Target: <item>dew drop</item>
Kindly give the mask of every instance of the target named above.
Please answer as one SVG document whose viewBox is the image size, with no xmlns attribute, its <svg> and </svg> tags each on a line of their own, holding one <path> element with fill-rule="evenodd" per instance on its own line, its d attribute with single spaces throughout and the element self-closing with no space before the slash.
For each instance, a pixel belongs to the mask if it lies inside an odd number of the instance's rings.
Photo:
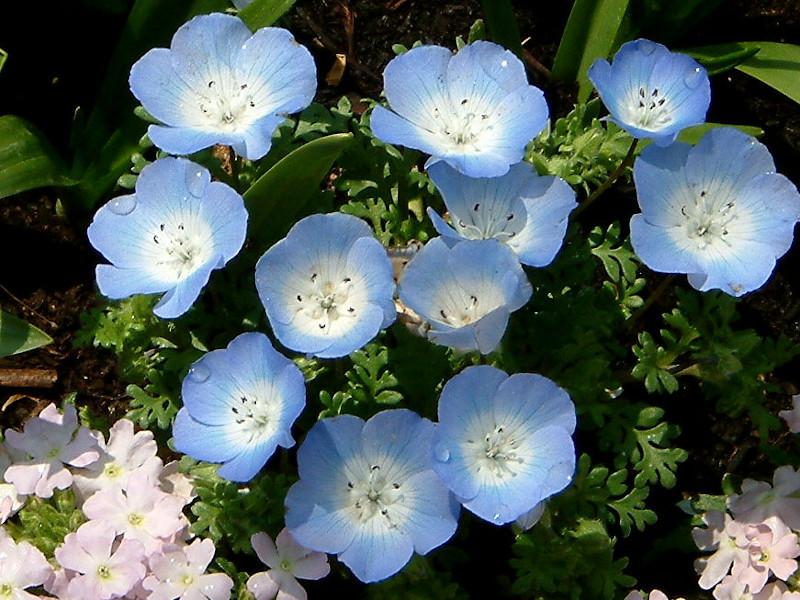
<svg viewBox="0 0 800 600">
<path fill-rule="evenodd" d="M 438 461 L 444 463 L 448 462 L 450 459 L 450 453 L 446 445 L 442 443 L 437 443 L 434 448 L 434 458 Z"/>
<path fill-rule="evenodd" d="M 691 89 L 695 89 L 700 86 L 700 85 L 703 80 L 703 73 L 701 67 L 696 67 L 688 71 L 684 76 L 684 83 Z"/>
<path fill-rule="evenodd" d="M 194 197 L 202 197 L 208 183 L 202 170 L 188 170 L 186 177 L 186 184 L 189 191 Z"/>
<path fill-rule="evenodd" d="M 137 203 L 135 195 L 127 195 L 115 199 L 110 202 L 108 206 L 109 210 L 113 213 L 122 216 L 130 214 L 136 207 Z"/>
<path fill-rule="evenodd" d="M 210 373 L 209 369 L 205 366 L 201 364 L 194 364 L 190 369 L 187 377 L 192 381 L 197 383 L 201 383 L 206 381 L 209 377 Z"/>
<path fill-rule="evenodd" d="M 493 521 L 499 521 L 500 517 L 500 515 L 499 513 L 495 513 L 492 518 Z"/>
<path fill-rule="evenodd" d="M 500 62 L 502 68 L 503 67 L 507 67 L 508 63 L 507 59 Z"/>
</svg>

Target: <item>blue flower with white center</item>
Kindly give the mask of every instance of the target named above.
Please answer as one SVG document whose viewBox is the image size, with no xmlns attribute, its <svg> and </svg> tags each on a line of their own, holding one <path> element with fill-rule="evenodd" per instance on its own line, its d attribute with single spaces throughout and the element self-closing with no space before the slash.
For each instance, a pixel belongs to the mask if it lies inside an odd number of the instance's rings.
<svg viewBox="0 0 800 600">
<path fill-rule="evenodd" d="M 572 479 L 575 467 L 575 451 L 572 437 L 576 424 L 575 408 L 567 393 L 552 381 L 538 374 L 523 373 L 510 375 L 491 366 L 472 366 L 450 379 L 443 388 L 438 407 L 439 424 L 434 432 L 432 443 L 432 462 L 434 470 L 463 506 L 483 519 L 499 525 L 511 522 L 527 513 L 543 500 L 564 489 Z"/>
<path fill-rule="evenodd" d="M 800 216 L 800 195 L 795 187 L 785 176 L 775 173 L 775 165 L 767 148 L 752 137 L 732 128 L 716 128 L 706 133 L 694 148 L 679 142 L 665 148 L 647 147 L 634 164 L 634 178 L 641 214 L 633 215 L 630 225 L 633 249 L 645 264 L 654 271 L 669 273 L 686 273 L 690 284 L 701 292 L 716 288 L 735 297 L 759 288 L 766 282 L 774 268 L 777 259 L 787 252 L 793 241 L 794 226 Z"/>
<path fill-rule="evenodd" d="M 472 177 L 490 177 L 502 175 L 508 171 L 510 165 L 522 160 L 526 146 L 544 127 L 548 118 L 548 108 L 541 90 L 528 84 L 523 64 L 514 54 L 498 45 L 487 41 L 478 41 L 464 47 L 454 55 L 448 48 L 437 46 L 419 46 L 391 60 L 384 72 L 385 95 L 392 110 L 377 106 L 371 114 L 371 127 L 374 135 L 385 142 L 418 149 L 432 156 L 428 164 L 442 159 L 456 169 Z"/>
<path fill-rule="evenodd" d="M 403 303 L 427 321 L 429 328 L 427 335 L 432 342 L 465 351 L 475 350 L 487 355 L 497 347 L 505 331 L 510 313 L 522 307 L 530 299 L 532 288 L 515 254 L 507 247 L 495 239 L 461 241 L 451 246 L 440 237 L 427 243 L 406 266 L 399 284 L 398 294 Z"/>
<path fill-rule="evenodd" d="M 289 31 L 279 28 L 261 28 L 253 34 L 238 17 L 217 13 L 195 17 L 178 29 L 169 48 L 153 48 L 132 66 L 129 81 L 131 91 L 149 113 L 164 125 L 150 125 L 148 132 L 153 144 L 171 154 L 189 154 L 216 144 L 230 145 L 240 155 L 252 160 L 262 158 L 270 150 L 272 133 L 289 114 L 300 111 L 309 105 L 316 91 L 316 67 L 308 50 L 296 42 Z"/>
<path fill-rule="evenodd" d="M 261 257 L 256 266 L 256 286 L 271 326 L 279 341 L 289 349 L 323 358 L 341 357 L 359 349 L 395 320 L 396 311 L 393 299 L 394 285 L 392 265 L 382 245 L 376 240 L 367 224 L 356 217 L 341 213 L 311 215 L 295 224 L 284 239 L 275 244 Z"/>
<path fill-rule="evenodd" d="M 302 373 L 293 362 L 276 351 L 266 336 L 260 333 L 251 332 L 238 335 L 226 348 L 209 352 L 193 364 L 182 385 L 183 406 L 178 413 L 172 428 L 176 449 L 198 460 L 223 463 L 216 473 L 231 481 L 243 482 L 251 480 L 274 453 L 278 445 L 287 449 L 295 444 L 289 429 L 305 407 L 305 383 Z"/>
<path fill-rule="evenodd" d="M 145 167 L 136 181 L 135 194 L 118 197 L 99 209 L 88 229 L 90 243 L 113 264 L 99 264 L 96 269 L 96 280 L 101 293 L 109 298 L 118 299 L 137 294 L 166 293 L 154 308 L 154 313 L 161 318 L 176 318 L 189 309 L 209 279 L 211 271 L 222 267 L 239 252 L 245 240 L 248 216 L 242 198 L 235 190 L 220 182 L 212 182 L 208 170 L 186 159 L 163 158 Z"/>
<path fill-rule="evenodd" d="M 456 531 L 459 506 L 431 467 L 430 446 L 435 424 L 409 410 L 397 409 L 380 412 L 366 422 L 356 416 L 346 415 L 322 420 L 315 424 L 296 454 L 300 480 L 289 489 L 285 502 L 287 508 L 286 527 L 298 543 L 314 551 L 337 554 L 339 559 L 351 569 L 358 579 L 366 583 L 382 580 L 398 572 L 409 560 L 414 552 L 424 554 L 446 542 Z"/>
<path fill-rule="evenodd" d="M 557 177 L 541 177 L 533 172 L 531 165 L 524 163 L 513 165 L 505 176 L 491 178 L 472 178 L 460 173 L 440 161 L 429 168 L 428 174 L 443 196 L 452 224 L 452 228 L 429 207 L 427 211 L 437 231 L 447 242 L 465 239 L 496 239 L 513 249 L 522 264 L 539 267 L 550 264 L 561 247 L 568 225 L 568 215 L 577 205 L 574 191 L 565 181 Z"/>
<path fill-rule="evenodd" d="M 596 60 L 587 73 L 610 114 L 610 119 L 635 138 L 652 140 L 657 145 L 666 146 L 673 142 L 682 129 L 705 122 L 710 102 L 710 83 L 705 69 L 694 59 L 684 54 L 670 52 L 665 46 L 645 39 L 640 39 L 624 44 L 613 58 L 613 65 L 602 59 Z"/>
</svg>

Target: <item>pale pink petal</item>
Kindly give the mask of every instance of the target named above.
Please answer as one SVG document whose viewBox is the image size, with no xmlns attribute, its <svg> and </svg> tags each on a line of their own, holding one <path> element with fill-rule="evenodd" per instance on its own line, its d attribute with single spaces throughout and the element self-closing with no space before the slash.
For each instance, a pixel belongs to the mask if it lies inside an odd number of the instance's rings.
<svg viewBox="0 0 800 600">
<path fill-rule="evenodd" d="M 272 570 L 265 572 L 260 572 L 253 575 L 248 579 L 246 586 L 249 591 L 255 596 L 256 600 L 272 600 L 276 596 L 279 587 L 278 582 L 271 576 Z"/>
<path fill-rule="evenodd" d="M 317 580 L 326 577 L 330 572 L 330 566 L 325 554 L 317 552 L 313 552 L 307 556 L 295 562 L 293 571 L 295 576 L 300 579 L 311 580 Z"/>
<path fill-rule="evenodd" d="M 790 410 L 783 410 L 778 412 L 778 416 L 785 420 L 789 428 L 792 433 L 800 433 L 800 395 L 796 395 L 792 397 L 793 408 Z"/>
<path fill-rule="evenodd" d="M 201 576 L 199 588 L 206 597 L 210 600 L 229 600 L 233 582 L 225 573 L 214 573 Z"/>
<path fill-rule="evenodd" d="M 251 544 L 258 557 L 263 563 L 272 568 L 277 568 L 280 562 L 280 558 L 275 544 L 269 535 L 264 532 L 259 532 L 251 536 Z M 283 531 L 287 531 L 285 528 Z"/>
</svg>

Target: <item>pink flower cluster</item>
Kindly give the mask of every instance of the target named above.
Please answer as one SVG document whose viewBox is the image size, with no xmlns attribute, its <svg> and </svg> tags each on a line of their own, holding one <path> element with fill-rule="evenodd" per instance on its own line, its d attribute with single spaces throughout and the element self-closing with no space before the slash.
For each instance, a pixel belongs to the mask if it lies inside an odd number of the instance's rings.
<svg viewBox="0 0 800 600">
<path fill-rule="evenodd" d="M 712 589 L 716 600 L 739 600 L 744 599 L 765 600 L 800 600 L 800 592 L 790 591 L 784 583 L 798 568 L 796 559 L 800 554 L 797 533 L 800 529 L 800 499 L 793 496 L 800 491 L 800 474 L 789 466 L 781 466 L 774 473 L 773 484 L 747 479 L 742 483 L 742 495 L 731 495 L 728 499 L 728 512 L 710 511 L 703 515 L 704 528 L 695 528 L 692 533 L 695 542 L 700 549 L 714 553 L 697 561 L 696 567 L 700 575 L 699 584 L 702 589 Z"/>
<path fill-rule="evenodd" d="M 39 598 L 23 590 L 40 586 L 61 600 L 110 600 L 116 598 L 139 600 L 229 600 L 234 582 L 225 573 L 205 573 L 217 550 L 210 539 L 190 539 L 189 522 L 182 510 L 195 498 L 191 481 L 172 463 L 165 466 L 157 454 L 157 445 L 150 431 L 134 432 L 133 422 L 122 418 L 111 428 L 108 442 L 101 433 L 78 426 L 76 409 L 68 405 L 61 414 L 52 404 L 26 424 L 23 432 L 5 431 L 6 444 L 0 444 L 0 473 L 7 483 L 0 485 L 0 524 L 23 507 L 25 496 L 32 494 L 49 499 L 56 489 L 73 488 L 80 507 L 89 520 L 67 536 L 55 552 L 56 570 L 38 549 L 26 542 L 17 543 L 0 527 L 0 590 L 20 599 Z M 253 536 L 252 544 L 259 557 L 273 569 L 251 576 L 247 586 L 257 599 L 305 600 L 306 594 L 295 578 L 319 579 L 329 572 L 326 556 L 298 546 L 285 530 L 278 536 L 277 545 L 264 533 Z"/>
</svg>

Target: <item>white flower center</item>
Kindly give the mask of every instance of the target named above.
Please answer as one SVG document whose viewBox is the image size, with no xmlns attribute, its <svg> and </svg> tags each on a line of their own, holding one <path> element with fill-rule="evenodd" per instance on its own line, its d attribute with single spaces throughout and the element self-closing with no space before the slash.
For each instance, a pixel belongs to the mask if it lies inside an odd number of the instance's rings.
<svg viewBox="0 0 800 600">
<path fill-rule="evenodd" d="M 657 87 L 651 90 L 642 85 L 636 90 L 633 98 L 629 98 L 626 108 L 628 112 L 625 118 L 626 122 L 636 124 L 639 128 L 650 131 L 659 131 L 673 122 L 671 104 L 667 98 L 662 95 Z"/>
<path fill-rule="evenodd" d="M 247 126 L 261 115 L 256 111 L 257 105 L 255 97 L 251 92 L 248 83 L 238 82 L 232 73 L 225 73 L 208 80 L 206 87 L 194 90 L 196 103 L 199 110 L 197 126 L 213 131 L 235 132 Z"/>
<path fill-rule="evenodd" d="M 99 565 L 96 572 L 99 579 L 103 581 L 107 581 L 112 579 L 113 575 L 112 571 L 110 567 L 106 565 Z"/>
<path fill-rule="evenodd" d="M 477 107 L 472 107 L 469 98 L 463 98 L 452 102 L 449 107 L 434 107 L 433 116 L 439 126 L 437 134 L 448 139 L 452 145 L 463 151 L 463 146 L 473 146 L 475 152 L 480 152 L 479 140 L 494 129 L 492 114 L 489 109 L 481 110 Z"/>
<path fill-rule="evenodd" d="M 276 404 L 263 398 L 271 398 L 273 392 L 259 393 L 242 395 L 237 403 L 236 400 L 230 408 L 237 425 L 241 426 L 244 442 L 248 444 L 271 436 L 274 432 L 278 417 L 275 413 Z"/>
<path fill-rule="evenodd" d="M 358 316 L 357 303 L 352 292 L 352 278 L 348 276 L 337 278 L 322 278 L 317 271 L 312 271 L 310 276 L 295 297 L 297 304 L 296 312 L 315 325 L 319 333 L 326 335 L 331 333 L 332 325 L 339 319 L 355 318 Z"/>
<path fill-rule="evenodd" d="M 434 304 L 435 308 L 430 313 L 431 320 L 450 327 L 458 328 L 472 324 L 505 303 L 505 299 L 502 292 L 494 282 L 485 282 L 480 286 L 471 286 L 471 290 L 460 286 L 459 282 L 449 281 L 439 288 Z"/>
<path fill-rule="evenodd" d="M 356 520 L 360 522 L 367 522 L 375 518 L 382 519 L 390 530 L 398 527 L 392 507 L 395 503 L 401 504 L 404 498 L 400 483 L 389 481 L 383 476 L 379 465 L 371 465 L 368 476 L 358 481 L 348 481 L 347 485 L 349 494 L 348 498 Z"/>
<path fill-rule="evenodd" d="M 0 597 L 5 598 L 11 598 L 14 593 L 14 588 L 10 584 L 6 583 L 2 583 L 0 586 Z"/>
<path fill-rule="evenodd" d="M 165 222 L 160 223 L 153 235 L 148 249 L 152 259 L 150 268 L 159 279 L 174 282 L 182 281 L 193 273 L 211 257 L 214 245 L 211 230 L 207 223 L 196 215 L 186 215 L 184 218 L 171 223 Z"/>
<path fill-rule="evenodd" d="M 483 439 L 469 439 L 465 442 L 471 449 L 476 461 L 477 472 L 486 469 L 496 477 L 501 478 L 508 476 L 513 477 L 517 476 L 516 466 L 525 462 L 517 453 L 519 443 L 515 436 L 502 425 L 498 425 L 491 431 L 486 434 Z"/>
<path fill-rule="evenodd" d="M 516 203 L 496 202 L 486 201 L 488 202 L 474 204 L 468 214 L 459 217 L 454 223 L 459 234 L 469 239 L 489 239 L 494 238 L 502 243 L 506 243 L 524 229 L 527 218 L 524 206 L 521 202 Z"/>
<path fill-rule="evenodd" d="M 687 236 L 696 246 L 699 251 L 713 244 L 722 243 L 729 247 L 730 243 L 727 238 L 730 224 L 737 219 L 734 201 L 723 202 L 710 200 L 707 190 L 702 190 L 693 203 L 684 204 L 681 208 L 681 213 L 684 217 L 682 225 Z"/>
</svg>

